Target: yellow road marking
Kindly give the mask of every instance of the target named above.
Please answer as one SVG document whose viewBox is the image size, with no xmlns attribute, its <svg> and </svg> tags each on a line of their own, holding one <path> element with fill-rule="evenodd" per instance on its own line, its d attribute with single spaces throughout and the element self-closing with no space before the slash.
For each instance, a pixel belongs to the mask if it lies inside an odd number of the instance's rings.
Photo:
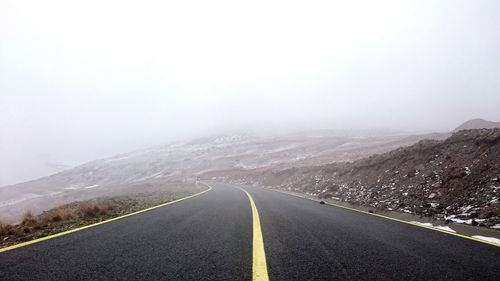
<svg viewBox="0 0 500 281">
<path fill-rule="evenodd" d="M 195 194 L 191 195 L 172 201 L 158 205 L 138 211 L 110 219 L 96 223 L 84 226 L 70 230 L 51 235 L 40 238 L 33 240 L 21 243 L 0 249 L 0 253 L 23 247 L 51 239 L 66 235 L 90 228 L 107 223 L 128 217 L 135 215 L 155 209 L 168 205 L 176 203 L 202 194 L 211 190 L 212 189 L 209 185 L 205 185 L 209 188 L 208 189 Z"/>
<path fill-rule="evenodd" d="M 253 251 L 252 255 L 253 259 L 252 270 L 252 281 L 269 281 L 264 245 L 262 233 L 258 211 L 251 195 L 244 189 L 237 187 L 245 192 L 249 199 L 252 211 L 253 221 Z"/>
<path fill-rule="evenodd" d="M 325 201 L 326 204 L 337 207 L 365 214 L 382 218 L 414 226 L 436 231 L 450 235 L 467 239 L 486 244 L 498 247 L 500 247 L 500 245 L 498 244 L 483 240 L 468 236 L 456 233 L 427 226 L 423 225 L 416 224 L 406 221 L 386 216 L 378 214 L 372 213 L 340 205 L 334 203 L 330 203 Z M 289 195 L 318 202 L 322 201 L 321 200 L 309 198 L 304 196 L 294 194 L 279 190 L 269 189 L 270 190 L 281 193 Z"/>
</svg>

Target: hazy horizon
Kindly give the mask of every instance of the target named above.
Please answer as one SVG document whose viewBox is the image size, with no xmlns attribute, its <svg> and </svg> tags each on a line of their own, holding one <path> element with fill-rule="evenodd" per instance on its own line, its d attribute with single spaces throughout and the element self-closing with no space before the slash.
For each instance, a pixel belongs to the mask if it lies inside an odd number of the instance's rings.
<svg viewBox="0 0 500 281">
<path fill-rule="evenodd" d="M 500 122 L 500 22 L 498 1 L 363 1 L 335 2 L 254 1 L 249 3 L 230 1 L 203 2 L 199 1 L 166 2 L 162 1 L 0 1 L 0 186 L 47 175 L 52 164 L 54 170 L 117 154 L 161 144 L 230 131 L 276 131 L 322 129 L 383 129 L 413 131 L 450 131 L 468 119 L 479 118 Z"/>
</svg>

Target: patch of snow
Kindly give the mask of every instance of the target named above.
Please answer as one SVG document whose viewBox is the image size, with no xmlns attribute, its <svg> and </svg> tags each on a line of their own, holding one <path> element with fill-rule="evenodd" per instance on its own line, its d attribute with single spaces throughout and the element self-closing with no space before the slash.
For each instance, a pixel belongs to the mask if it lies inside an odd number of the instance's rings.
<svg viewBox="0 0 500 281">
<path fill-rule="evenodd" d="M 468 175 L 472 174 L 471 173 L 471 171 L 469 167 L 465 167 L 465 173 Z"/>
<path fill-rule="evenodd" d="M 415 221 L 411 221 L 410 223 L 427 227 L 430 227 L 446 231 L 455 233 L 456 231 L 447 226 L 439 226 L 441 225 L 434 226 L 433 224 L 429 223 L 423 223 Z"/>
<path fill-rule="evenodd" d="M 270 152 L 274 153 L 276 152 L 280 152 L 293 149 L 298 147 L 301 145 L 297 144 L 289 144 L 291 145 L 280 146 L 282 147 L 277 147 L 275 148 L 270 150 Z"/>
<path fill-rule="evenodd" d="M 0 201 L 0 207 L 15 205 L 24 201 L 40 197 L 43 195 L 33 194 L 26 194 L 21 197 L 22 198 L 8 200 L 2 201 Z"/>
<path fill-rule="evenodd" d="M 342 144 L 336 147 L 340 148 L 354 146 L 358 146 L 362 143 L 358 142 L 346 142 Z"/>
<path fill-rule="evenodd" d="M 454 233 L 457 231 L 455 231 L 449 227 L 447 226 L 434 226 L 435 228 L 440 229 L 446 231 L 452 232 Z"/>
<path fill-rule="evenodd" d="M 63 191 L 54 191 L 56 192 L 51 192 L 46 195 L 48 196 L 52 196 L 52 197 L 59 194 L 63 193 Z"/>
<path fill-rule="evenodd" d="M 136 179 L 133 180 L 133 182 L 138 182 L 147 180 L 152 178 L 156 178 L 162 175 L 163 173 L 163 171 L 150 175 Z"/>
<path fill-rule="evenodd" d="M 445 217 L 445 219 L 450 220 L 455 223 L 464 224 L 466 224 L 471 225 L 472 223 L 472 219 L 464 220 L 456 218 L 453 217 L 455 216 L 448 216 L 450 217 Z"/>
<path fill-rule="evenodd" d="M 424 226 L 428 227 L 432 227 L 434 226 L 430 223 L 423 223 L 415 221 L 411 221 L 410 223 L 411 223 Z"/>
<path fill-rule="evenodd" d="M 240 163 L 235 164 L 234 167 L 236 168 L 249 169 L 253 169 L 257 168 L 257 166 L 251 165 L 246 165 L 240 162 Z M 201 174 L 207 171 L 205 170 L 206 171 L 202 171 L 196 174 Z"/>
<path fill-rule="evenodd" d="M 474 238 L 486 241 L 493 243 L 498 244 L 500 245 L 500 239 L 491 237 L 482 236 L 478 235 L 473 235 L 475 236 L 471 236 Z"/>
<path fill-rule="evenodd" d="M 72 184 L 64 188 L 66 190 L 74 190 L 85 189 L 89 189 L 94 188 L 100 186 L 97 184 L 86 186 L 85 186 L 82 184 Z"/>
<path fill-rule="evenodd" d="M 105 163 L 114 162 L 122 160 L 125 160 L 130 158 L 130 156 L 124 156 L 120 157 L 108 159 L 104 161 Z"/>
<path fill-rule="evenodd" d="M 462 212 L 462 213 L 466 213 L 471 209 L 474 207 L 469 205 L 468 206 L 462 207 L 458 210 Z"/>
</svg>

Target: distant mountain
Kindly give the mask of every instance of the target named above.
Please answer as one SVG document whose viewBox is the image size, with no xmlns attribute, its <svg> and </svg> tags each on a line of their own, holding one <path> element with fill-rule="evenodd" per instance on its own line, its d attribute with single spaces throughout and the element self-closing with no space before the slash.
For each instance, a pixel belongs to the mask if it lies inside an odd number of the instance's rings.
<svg viewBox="0 0 500 281">
<path fill-rule="evenodd" d="M 444 140 L 423 140 L 409 147 L 402 147 L 386 153 L 375 155 L 352 162 L 338 163 L 305 167 L 296 167 L 281 169 L 259 169 L 232 174 L 222 173 L 218 179 L 236 183 L 252 184 L 305 193 L 323 198 L 332 198 L 358 205 L 369 206 L 375 209 L 404 212 L 424 216 L 446 219 L 456 222 L 471 224 L 481 224 L 494 228 L 500 228 L 500 128 L 488 129 L 462 130 Z"/>
<path fill-rule="evenodd" d="M 480 129 L 485 129 L 500 128 L 500 122 L 495 122 L 482 119 L 474 119 L 467 121 L 455 129 L 454 132 L 457 132 L 461 130 Z"/>
</svg>

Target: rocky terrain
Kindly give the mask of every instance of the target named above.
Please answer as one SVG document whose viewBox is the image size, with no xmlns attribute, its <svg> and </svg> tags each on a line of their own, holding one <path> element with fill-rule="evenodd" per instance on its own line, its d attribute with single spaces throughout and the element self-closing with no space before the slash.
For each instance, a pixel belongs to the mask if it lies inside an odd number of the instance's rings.
<svg viewBox="0 0 500 281">
<path fill-rule="evenodd" d="M 214 179 L 262 185 L 275 188 L 307 193 L 323 198 L 332 198 L 377 209 L 392 210 L 453 221 L 499 228 L 498 209 L 499 172 L 498 129 L 480 129 L 476 130 L 458 130 L 452 135 L 448 133 L 411 135 L 407 133 L 389 132 L 319 131 L 274 135 L 228 134 L 203 138 L 188 142 L 175 143 L 94 161 L 38 180 L 0 188 L 0 220 L 10 223 L 19 223 L 23 213 L 30 211 L 37 215 L 48 209 L 73 202 L 102 197 L 132 196 L 160 188 L 172 188 L 179 185 L 193 183 L 198 179 Z M 476 126 L 482 127 L 495 122 L 470 120 L 458 128 Z"/>
<path fill-rule="evenodd" d="M 500 229 L 500 129 L 477 129 L 458 131 L 445 140 L 423 140 L 409 147 L 403 147 L 389 152 L 350 162 L 303 167 L 267 169 L 256 169 L 252 171 L 241 171 L 220 174 L 212 173 L 206 174 L 207 178 L 216 177 L 220 180 L 266 186 L 286 190 L 306 193 L 322 198 L 329 198 L 382 210 L 392 210 L 451 221 Z"/>
<path fill-rule="evenodd" d="M 500 122 L 495 122 L 482 119 L 477 118 L 479 119 L 474 119 L 467 121 L 455 129 L 454 132 L 461 131 L 461 130 L 480 129 L 485 129 L 500 128 Z"/>
<path fill-rule="evenodd" d="M 269 169 L 277 167 L 300 167 L 342 161 L 351 161 L 377 153 L 386 152 L 401 146 L 412 144 L 426 137 L 443 137 L 439 134 L 410 136 L 404 133 L 384 132 L 321 131 L 303 133 L 272 135 L 229 134 L 203 138 L 188 142 L 176 143 L 133 152 L 106 159 L 98 160 L 40 179 L 15 185 L 0 187 L 0 219 L 12 223 L 19 222 L 23 213 L 30 211 L 37 215 L 45 210 L 75 201 L 107 196 L 119 196 L 143 192 L 152 188 L 173 186 L 177 183 L 195 182 L 197 177 L 210 172 L 231 171 L 251 171 L 257 169 Z"/>
</svg>

